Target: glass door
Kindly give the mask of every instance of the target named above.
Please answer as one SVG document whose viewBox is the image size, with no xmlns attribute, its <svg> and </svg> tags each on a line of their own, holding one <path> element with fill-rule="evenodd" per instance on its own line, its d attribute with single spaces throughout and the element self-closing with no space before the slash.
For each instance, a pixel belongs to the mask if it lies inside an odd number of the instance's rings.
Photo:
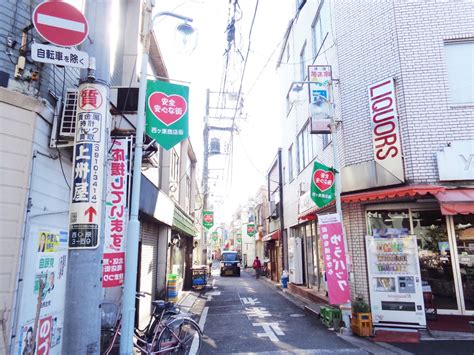
<svg viewBox="0 0 474 355">
<path fill-rule="evenodd" d="M 439 210 L 437 211 L 428 210 L 424 211 L 413 211 L 412 209 L 411 213 L 413 228 L 413 234 L 416 235 L 418 244 L 420 269 L 422 279 L 431 290 L 435 300 L 438 310 L 447 310 L 439 313 L 459 313 L 458 300 L 453 269 L 453 254 L 449 240 L 446 219 Z"/>
<path fill-rule="evenodd" d="M 453 218 L 455 245 L 457 249 L 457 259 L 458 273 L 460 281 L 460 296 L 463 314 L 474 314 L 474 217 L 473 213 L 468 215 L 456 215 L 451 218 Z"/>
</svg>

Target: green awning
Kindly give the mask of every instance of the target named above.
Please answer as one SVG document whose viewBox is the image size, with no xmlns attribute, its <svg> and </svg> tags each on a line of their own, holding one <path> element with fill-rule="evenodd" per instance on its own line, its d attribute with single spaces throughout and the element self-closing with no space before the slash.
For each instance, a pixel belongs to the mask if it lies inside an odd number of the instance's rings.
<svg viewBox="0 0 474 355">
<path fill-rule="evenodd" d="M 184 212 L 181 208 L 176 205 L 175 206 L 173 219 L 173 223 L 172 227 L 177 230 L 182 232 L 190 236 L 195 237 L 197 236 L 197 231 L 194 225 L 192 217 L 191 217 Z"/>
</svg>

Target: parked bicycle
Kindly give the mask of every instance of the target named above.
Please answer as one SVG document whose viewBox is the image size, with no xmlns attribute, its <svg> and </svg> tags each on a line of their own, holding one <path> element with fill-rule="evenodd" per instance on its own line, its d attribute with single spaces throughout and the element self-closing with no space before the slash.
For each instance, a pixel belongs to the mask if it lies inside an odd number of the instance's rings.
<svg viewBox="0 0 474 355">
<path fill-rule="evenodd" d="M 148 323 L 144 329 L 135 329 L 133 339 L 133 346 L 143 354 L 149 355 L 154 354 L 198 354 L 200 350 L 202 339 L 202 332 L 198 324 L 186 313 L 182 313 L 177 306 L 172 303 L 161 300 L 152 301 L 154 309 Z M 114 326 L 109 328 L 103 329 L 103 334 L 110 339 L 103 348 L 102 355 L 110 355 L 114 354 L 119 342 L 121 327 L 121 314 L 116 319 Z M 144 292 L 139 292 L 136 297 L 152 296 L 151 294 Z"/>
</svg>

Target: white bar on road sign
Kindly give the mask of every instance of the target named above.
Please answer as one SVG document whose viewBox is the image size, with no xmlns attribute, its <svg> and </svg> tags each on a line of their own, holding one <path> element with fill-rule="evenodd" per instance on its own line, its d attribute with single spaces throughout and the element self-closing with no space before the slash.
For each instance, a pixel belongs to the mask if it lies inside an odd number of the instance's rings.
<svg viewBox="0 0 474 355">
<path fill-rule="evenodd" d="M 37 62 L 48 63 L 57 65 L 74 67 L 81 68 L 87 68 L 89 63 L 89 57 L 87 52 L 79 51 L 74 50 L 50 45 L 46 45 L 37 43 L 33 43 L 31 49 L 31 56 L 33 60 Z"/>
<path fill-rule="evenodd" d="M 69 20 L 62 18 L 38 13 L 37 22 L 41 24 L 64 29 L 72 31 L 84 33 L 85 31 L 85 24 L 80 22 Z"/>
</svg>

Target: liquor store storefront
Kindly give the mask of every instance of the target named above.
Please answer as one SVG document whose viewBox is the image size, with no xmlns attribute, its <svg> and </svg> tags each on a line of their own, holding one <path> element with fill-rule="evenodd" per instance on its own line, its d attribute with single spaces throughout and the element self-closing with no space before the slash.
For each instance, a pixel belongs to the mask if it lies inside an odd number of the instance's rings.
<svg viewBox="0 0 474 355">
<path fill-rule="evenodd" d="M 368 235 L 379 238 L 390 238 L 415 235 L 418 249 L 419 272 L 424 293 L 432 293 L 434 306 L 439 314 L 474 315 L 474 189 L 450 189 L 440 186 L 423 185 L 425 186 L 409 186 L 343 196 L 343 203 L 363 203 Z M 398 280 L 404 271 L 406 259 L 391 250 L 383 250 L 385 259 L 381 260 L 380 254 L 377 259 L 387 275 L 384 280 Z M 409 292 L 402 288 L 407 286 L 397 281 L 396 285 L 385 283 L 378 286 L 378 291 Z M 371 292 L 371 299 L 375 298 Z M 392 252 L 393 256 L 387 257 Z"/>
</svg>

